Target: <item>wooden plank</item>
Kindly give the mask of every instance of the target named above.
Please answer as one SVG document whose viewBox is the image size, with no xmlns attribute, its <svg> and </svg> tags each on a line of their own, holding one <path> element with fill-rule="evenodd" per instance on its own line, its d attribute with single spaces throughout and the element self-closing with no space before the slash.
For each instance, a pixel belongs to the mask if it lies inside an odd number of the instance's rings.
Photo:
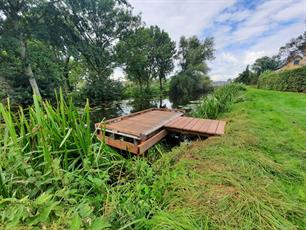
<svg viewBox="0 0 306 230">
<path fill-rule="evenodd" d="M 215 120 L 213 121 L 212 121 L 207 131 L 206 132 L 210 134 L 215 134 L 216 132 L 216 128 L 217 130 L 218 124 L 219 122 Z"/>
<path fill-rule="evenodd" d="M 191 128 L 192 131 L 196 131 L 200 130 L 200 127 L 203 126 L 204 122 L 205 124 L 205 120 L 201 119 L 198 119 L 198 120 L 195 125 Z"/>
<path fill-rule="evenodd" d="M 171 126 L 177 129 L 181 129 L 190 122 L 190 118 L 183 117 L 183 119 L 182 119 L 173 125 Z"/>
<path fill-rule="evenodd" d="M 183 117 L 181 116 L 165 124 L 166 127 L 170 127 L 175 126 L 175 123 L 179 122 L 182 118 L 183 120 Z"/>
<path fill-rule="evenodd" d="M 168 131 L 165 129 L 161 131 L 155 135 L 150 138 L 139 145 L 138 144 L 139 150 L 139 154 L 142 154 L 143 153 L 151 147 L 158 142 L 168 134 Z"/>
<path fill-rule="evenodd" d="M 119 149 L 130 152 L 136 154 L 138 154 L 138 146 L 134 144 L 121 140 L 115 140 L 111 138 L 107 137 L 105 137 L 105 142 L 106 144 Z"/>
<path fill-rule="evenodd" d="M 200 132 L 204 133 L 207 133 L 207 131 L 209 128 L 212 122 L 212 120 L 208 119 L 202 119 L 198 126 L 199 127 L 195 127 L 197 128 L 192 130 Z"/>
<path fill-rule="evenodd" d="M 181 123 L 182 125 L 182 129 L 186 129 L 184 128 L 189 125 L 195 118 L 188 117 L 184 117 L 185 119 L 185 121 Z"/>
<path fill-rule="evenodd" d="M 192 130 L 194 126 L 196 126 L 200 121 L 200 119 L 195 118 L 194 120 L 190 122 L 187 126 L 184 127 L 185 130 Z"/>
<path fill-rule="evenodd" d="M 225 126 L 226 122 L 224 121 L 219 121 L 218 128 L 217 126 L 216 133 L 218 135 L 223 135 L 225 130 Z"/>
</svg>

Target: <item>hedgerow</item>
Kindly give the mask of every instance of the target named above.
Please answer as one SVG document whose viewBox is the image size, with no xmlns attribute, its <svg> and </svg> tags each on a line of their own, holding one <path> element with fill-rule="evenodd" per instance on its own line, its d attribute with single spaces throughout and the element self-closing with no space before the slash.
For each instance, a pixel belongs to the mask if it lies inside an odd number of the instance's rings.
<svg viewBox="0 0 306 230">
<path fill-rule="evenodd" d="M 287 70 L 278 72 L 273 72 L 269 71 L 264 73 L 260 75 L 258 82 L 258 88 L 268 89 L 282 91 L 302 92 L 306 92 L 306 66 L 302 67 L 291 70 Z"/>
</svg>

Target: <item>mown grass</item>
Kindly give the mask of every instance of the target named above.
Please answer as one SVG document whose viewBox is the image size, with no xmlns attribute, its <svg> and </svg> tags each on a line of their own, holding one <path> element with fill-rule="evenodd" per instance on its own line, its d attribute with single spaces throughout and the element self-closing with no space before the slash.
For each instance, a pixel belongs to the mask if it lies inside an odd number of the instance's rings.
<svg viewBox="0 0 306 230">
<path fill-rule="evenodd" d="M 183 144 L 167 154 L 161 146 L 157 146 L 149 152 L 146 158 L 136 157 L 124 157 L 96 140 L 95 134 L 90 131 L 89 114 L 89 107 L 87 104 L 83 113 L 79 113 L 71 102 L 65 103 L 63 97 L 59 96 L 57 105 L 53 106 L 36 98 L 34 105 L 25 112 L 21 109 L 17 114 L 9 111 L 9 106 L 0 105 L 0 175 L 0 228 L 15 229 L 30 229 L 34 228 L 53 229 L 247 229 L 305 229 L 306 194 L 305 189 L 306 98 L 304 94 L 288 93 L 251 89 L 247 89 L 241 102 L 230 105 L 231 111 L 218 116 L 227 121 L 226 132 L 224 136 L 196 142 Z"/>
<path fill-rule="evenodd" d="M 183 168 L 189 173 L 177 178 L 175 194 L 176 199 L 169 203 L 167 214 L 168 223 L 175 219 L 179 222 L 188 219 L 196 221 L 196 225 L 206 226 L 210 229 L 306 229 L 306 169 L 305 165 L 306 147 L 306 95 L 302 94 L 260 90 L 249 88 L 244 96 L 244 101 L 232 105 L 232 111 L 220 117 L 227 121 L 226 134 L 220 138 L 211 138 L 207 141 L 194 143 L 190 146 L 183 146 L 177 149 L 168 156 L 170 161 L 175 162 L 173 168 Z M 182 210 L 186 210 L 181 218 L 171 216 Z"/>
</svg>

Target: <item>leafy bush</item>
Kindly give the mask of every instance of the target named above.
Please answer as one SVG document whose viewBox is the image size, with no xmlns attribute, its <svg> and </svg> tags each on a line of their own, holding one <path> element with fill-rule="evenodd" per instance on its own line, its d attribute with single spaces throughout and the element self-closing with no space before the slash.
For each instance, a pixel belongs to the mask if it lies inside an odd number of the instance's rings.
<svg viewBox="0 0 306 230">
<path fill-rule="evenodd" d="M 228 84 L 216 89 L 213 93 L 202 98 L 201 103 L 197 105 L 193 113 L 194 116 L 204 118 L 212 118 L 212 119 L 217 117 L 222 113 L 228 111 L 231 105 L 234 101 L 241 90 L 245 90 L 245 88 L 242 84 L 232 83 L 233 84 Z"/>
<path fill-rule="evenodd" d="M 260 75 L 258 82 L 258 88 L 268 89 L 275 90 L 283 91 L 302 92 L 306 92 L 306 66 L 302 67 L 291 70 L 287 70 L 278 72 L 273 72 L 269 71 L 264 73 Z"/>
</svg>

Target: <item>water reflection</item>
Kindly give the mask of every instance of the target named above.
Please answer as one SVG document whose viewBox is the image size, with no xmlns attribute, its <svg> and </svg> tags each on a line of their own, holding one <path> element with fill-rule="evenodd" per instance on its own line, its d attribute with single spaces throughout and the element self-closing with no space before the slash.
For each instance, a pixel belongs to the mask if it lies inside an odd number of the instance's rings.
<svg viewBox="0 0 306 230">
<path fill-rule="evenodd" d="M 95 123 L 100 122 L 104 119 L 108 119 L 120 116 L 150 108 L 160 108 L 160 104 L 162 108 L 167 108 L 171 109 L 172 107 L 172 102 L 168 99 L 163 99 L 161 104 L 159 99 L 157 100 L 125 100 L 114 102 L 110 104 L 106 104 L 92 108 L 91 113 L 91 119 L 92 123 Z"/>
</svg>

